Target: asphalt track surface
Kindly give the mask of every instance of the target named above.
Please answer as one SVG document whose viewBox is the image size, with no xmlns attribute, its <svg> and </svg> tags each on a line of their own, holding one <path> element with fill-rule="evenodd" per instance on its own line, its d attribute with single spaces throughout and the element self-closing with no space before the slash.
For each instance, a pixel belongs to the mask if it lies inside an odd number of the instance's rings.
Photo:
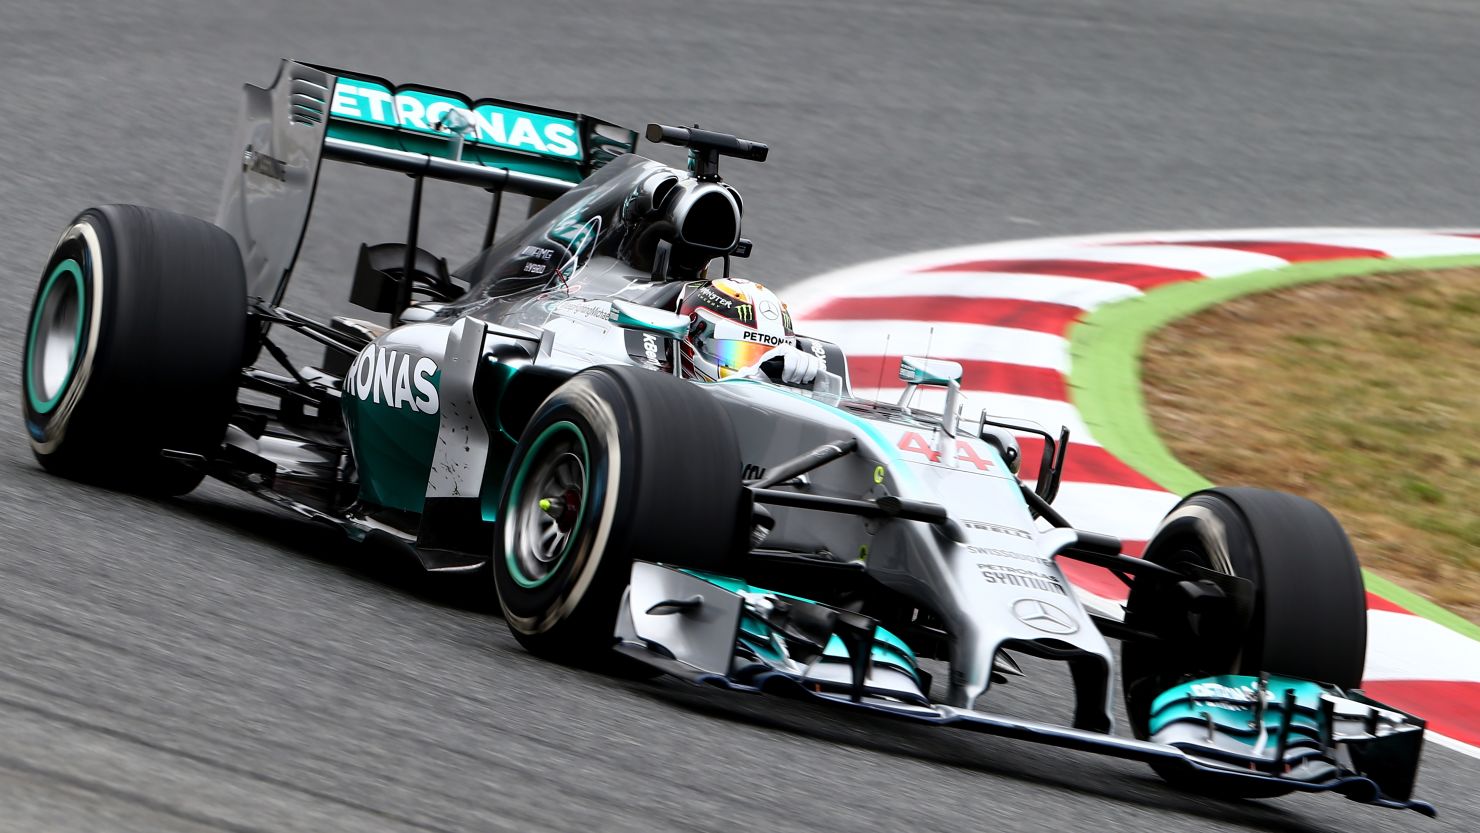
<svg viewBox="0 0 1480 833">
<path fill-rule="evenodd" d="M 1015 237 L 1129 229 L 1298 225 L 1474 225 L 1480 12 L 1470 1 L 1259 0 L 678 2 L 674 0 L 386 3 L 0 0 L 0 375 L 15 385 L 26 308 L 50 242 L 71 216 L 90 204 L 131 201 L 211 216 L 227 159 L 240 82 L 266 83 L 281 55 L 593 113 L 621 122 L 694 122 L 771 142 L 773 162 L 725 165 L 747 198 L 747 234 L 758 243 L 748 273 L 778 284 L 846 263 L 917 249 Z M 974 830 L 1472 830 L 1480 812 L 1480 763 L 1429 747 L 1419 787 L 1444 812 L 1438 822 L 1323 797 L 1221 803 L 1171 792 L 1141 766 L 960 733 L 914 730 L 776 702 L 600 677 L 542 663 L 520 652 L 479 586 L 421 580 L 266 507 L 213 484 L 184 499 L 156 503 L 57 480 L 38 472 L 12 403 L 0 471 L 0 830 Z M 312 313 L 341 309 L 356 243 L 396 239 L 407 199 L 405 178 L 330 169 L 291 301 Z M 475 242 L 483 204 L 450 186 L 430 189 L 428 246 L 458 260 Z M 1026 716 L 1067 717 L 1066 676 L 1046 673 L 997 690 L 996 706 Z"/>
</svg>

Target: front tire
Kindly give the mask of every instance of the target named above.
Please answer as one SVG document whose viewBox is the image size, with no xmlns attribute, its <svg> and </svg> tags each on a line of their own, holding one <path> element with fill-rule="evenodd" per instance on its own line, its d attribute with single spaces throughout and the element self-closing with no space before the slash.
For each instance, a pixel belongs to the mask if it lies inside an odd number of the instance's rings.
<svg viewBox="0 0 1480 833">
<path fill-rule="evenodd" d="M 46 470 L 66 477 L 149 494 L 182 494 L 196 487 L 203 473 L 161 455 L 167 449 L 209 457 L 217 450 L 234 405 L 246 331 L 245 271 L 234 239 L 222 229 L 201 220 L 160 210 L 128 205 L 109 205 L 86 210 L 71 223 L 52 252 L 33 301 L 22 364 L 22 405 L 34 455 Z"/>
<path fill-rule="evenodd" d="M 1366 652 L 1366 601 L 1360 565 L 1345 533 L 1330 512 L 1310 500 L 1279 492 L 1249 488 L 1216 488 L 1189 495 L 1168 514 L 1146 548 L 1145 559 L 1169 567 L 1188 565 L 1245 579 L 1254 587 L 1249 615 L 1241 630 L 1230 632 L 1229 620 L 1192 611 L 1172 587 L 1149 583 L 1134 587 L 1127 604 L 1126 625 L 1161 637 L 1160 644 L 1125 643 L 1122 654 L 1123 686 L 1130 726 L 1138 739 L 1147 739 L 1152 702 L 1162 691 L 1187 680 L 1223 674 L 1256 675 L 1265 672 L 1354 688 L 1360 687 Z M 1238 797 L 1269 797 L 1290 792 L 1277 786 L 1240 784 L 1153 766 L 1170 783 L 1202 793 Z"/>
<path fill-rule="evenodd" d="M 744 552 L 749 530 L 740 456 L 729 417 L 713 398 L 692 383 L 644 369 L 613 366 L 582 371 L 548 397 L 528 423 L 514 453 L 500 499 L 493 571 L 499 601 L 514 637 L 531 653 L 569 664 L 598 665 L 610 658 L 618 607 L 635 558 L 711 570 L 724 569 Z"/>
</svg>

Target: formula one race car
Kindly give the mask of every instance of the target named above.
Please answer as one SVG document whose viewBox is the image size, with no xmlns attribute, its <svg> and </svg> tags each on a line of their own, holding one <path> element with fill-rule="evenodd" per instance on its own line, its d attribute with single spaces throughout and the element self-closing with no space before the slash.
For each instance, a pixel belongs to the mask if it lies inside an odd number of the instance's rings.
<svg viewBox="0 0 1480 833">
<path fill-rule="evenodd" d="M 649 124 L 645 138 L 689 148 L 687 172 L 634 155 L 637 133 L 593 118 L 286 61 L 269 89 L 250 86 L 216 222 L 117 204 L 86 210 L 62 233 L 35 293 L 22 371 L 24 417 L 37 460 L 57 474 L 154 494 L 183 494 L 209 475 L 359 538 L 394 542 L 431 570 L 487 575 L 514 636 L 535 654 L 581 664 L 624 662 L 733 690 L 771 693 L 1144 761 L 1175 784 L 1238 797 L 1328 790 L 1374 805 L 1434 811 L 1411 797 L 1425 723 L 1361 694 L 1366 625 L 1362 578 L 1348 539 L 1330 513 L 1299 497 L 1250 489 L 1213 489 L 1187 497 L 1167 517 L 1140 559 L 1123 555 L 1118 539 L 1072 528 L 1053 506 L 1068 437 L 1002 419 L 963 417 L 959 364 L 906 357 L 899 368 L 908 390 L 943 389 L 942 413 L 853 397 L 846 358 L 835 345 L 795 334 L 768 289 L 729 278 L 732 259 L 748 255 L 738 194 L 718 175 L 722 156 L 764 161 L 767 146 L 721 133 Z M 282 306 L 324 158 L 404 172 L 415 182 L 406 242 L 360 246 L 349 301 L 391 317 L 391 327 L 345 316 L 319 322 Z M 458 270 L 417 246 L 422 185 L 429 177 L 489 190 L 494 205 L 482 252 Z M 1066 662 L 1076 691 L 1072 727 L 1004 718 L 976 709 L 991 685 L 1019 673 L 1013 654 Z M 1058 565 L 1066 558 L 1106 568 L 1131 587 L 1124 620 L 1086 611 Z M 1123 642 L 1120 674 L 1133 738 L 1112 735 L 1114 658 L 1106 637 Z M 502 237 L 495 226 L 504 193 L 531 197 L 529 220 Z M 281 336 L 308 337 L 326 349 L 316 366 L 294 366 Z M 1042 434 L 1044 450 L 1034 478 L 1019 477 L 1023 432 Z M 919 658 L 948 662 L 949 678 L 934 681 Z"/>
</svg>

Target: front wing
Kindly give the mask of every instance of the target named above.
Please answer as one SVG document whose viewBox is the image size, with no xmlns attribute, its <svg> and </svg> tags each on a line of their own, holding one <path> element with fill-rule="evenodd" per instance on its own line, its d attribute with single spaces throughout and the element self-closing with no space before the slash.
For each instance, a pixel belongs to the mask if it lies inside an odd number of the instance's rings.
<svg viewBox="0 0 1480 833">
<path fill-rule="evenodd" d="M 1351 701 L 1394 718 L 1393 724 L 1328 740 L 1334 753 L 1363 771 L 1331 766 L 1315 777 L 1294 778 L 1283 748 L 1247 754 L 1234 753 L 1210 735 L 1205 743 L 1185 737 L 1174 743 L 1151 742 L 931 703 L 921 692 L 929 694 L 928 678 L 891 675 L 876 674 L 872 625 L 867 628 L 870 640 L 840 639 L 858 659 L 851 682 L 837 678 L 835 657 L 822 650 L 812 662 L 772 662 L 750 650 L 735 650 L 746 635 L 741 616 L 758 613 L 748 592 L 732 592 L 704 576 L 651 563 L 637 561 L 616 629 L 616 651 L 665 673 L 696 684 L 739 692 L 768 694 L 821 703 L 903 721 L 956 728 L 1143 762 L 1198 777 L 1254 785 L 1262 784 L 1298 792 L 1334 792 L 1354 801 L 1393 809 L 1408 809 L 1433 817 L 1438 813 L 1430 803 L 1409 798 L 1424 723 L 1353 693 Z M 833 621 L 837 629 L 819 640 L 824 646 L 858 627 L 858 615 L 785 596 L 791 606 L 816 606 L 806 621 Z M 821 666 L 831 666 L 828 672 L 814 673 Z"/>
</svg>

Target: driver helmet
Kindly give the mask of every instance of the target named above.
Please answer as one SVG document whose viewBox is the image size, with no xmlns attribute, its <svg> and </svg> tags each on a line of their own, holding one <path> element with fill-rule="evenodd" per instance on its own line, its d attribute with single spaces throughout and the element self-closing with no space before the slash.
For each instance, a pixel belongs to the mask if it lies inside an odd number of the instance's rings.
<svg viewBox="0 0 1480 833">
<path fill-rule="evenodd" d="M 679 312 L 690 319 L 690 327 L 680 346 L 681 369 L 688 378 L 715 381 L 746 372 L 757 365 L 779 345 L 796 346 L 790 314 L 776 294 L 761 284 L 743 279 L 724 278 L 717 280 L 689 285 L 680 301 Z"/>
</svg>

